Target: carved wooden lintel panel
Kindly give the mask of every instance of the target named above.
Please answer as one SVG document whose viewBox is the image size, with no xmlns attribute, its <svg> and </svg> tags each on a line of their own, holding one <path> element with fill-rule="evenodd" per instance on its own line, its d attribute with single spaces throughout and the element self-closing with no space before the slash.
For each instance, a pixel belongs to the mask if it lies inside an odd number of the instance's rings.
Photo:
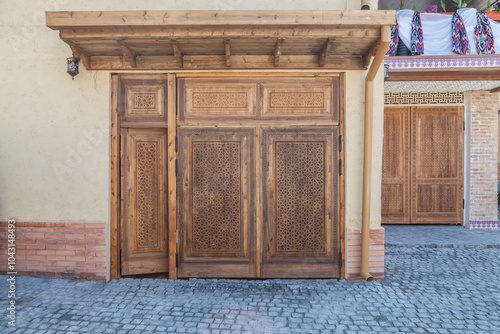
<svg viewBox="0 0 500 334">
<path fill-rule="evenodd" d="M 203 125 L 246 124 L 274 124 L 278 123 L 295 124 L 326 124 L 337 125 L 339 121 L 339 77 L 265 77 L 261 78 L 251 77 L 206 78 L 178 78 L 179 123 L 183 125 Z"/>
<path fill-rule="evenodd" d="M 157 76 L 145 76 L 120 75 L 120 116 L 122 122 L 163 122 L 165 125 L 167 121 L 167 80 Z"/>
</svg>

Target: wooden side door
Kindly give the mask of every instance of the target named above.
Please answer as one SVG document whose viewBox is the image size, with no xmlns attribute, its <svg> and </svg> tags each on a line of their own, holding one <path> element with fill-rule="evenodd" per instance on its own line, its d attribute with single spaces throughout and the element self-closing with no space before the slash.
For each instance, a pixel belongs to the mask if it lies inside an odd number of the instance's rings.
<svg viewBox="0 0 500 334">
<path fill-rule="evenodd" d="M 410 224 L 410 115 L 410 107 L 386 107 L 384 111 L 384 135 L 383 148 L 382 171 L 381 206 L 382 223 L 389 224 Z"/>
<path fill-rule="evenodd" d="M 263 213 L 262 277 L 311 277 L 322 278 L 339 277 L 339 203 L 338 196 L 339 190 L 338 127 L 269 128 L 262 128 L 262 139 Z"/>
<path fill-rule="evenodd" d="M 461 224 L 463 212 L 463 107 L 444 106 L 440 107 L 419 107 L 411 107 L 412 127 L 411 170 L 411 224 Z"/>
<path fill-rule="evenodd" d="M 178 142 L 179 148 L 178 197 L 179 264 L 178 277 L 240 277 L 245 278 L 256 277 L 255 220 L 255 190 L 254 151 L 255 129 L 251 128 L 178 128 Z"/>
<path fill-rule="evenodd" d="M 121 136 L 122 156 L 122 215 L 121 238 L 121 275 L 129 275 L 168 272 L 167 209 L 167 133 L 166 129 L 147 129 L 129 128 L 122 130 Z"/>
</svg>

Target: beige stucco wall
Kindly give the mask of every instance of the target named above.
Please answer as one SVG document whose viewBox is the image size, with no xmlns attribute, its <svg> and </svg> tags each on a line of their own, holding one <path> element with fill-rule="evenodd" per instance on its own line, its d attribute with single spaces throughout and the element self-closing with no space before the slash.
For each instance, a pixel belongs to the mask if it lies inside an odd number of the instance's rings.
<svg viewBox="0 0 500 334">
<path fill-rule="evenodd" d="M 297 0 L 276 1 L 258 0 L 249 1 L 235 0 L 206 1 L 202 0 L 144 1 L 118 0 L 101 1 L 29 0 L 13 2 L 0 1 L 0 72 L 4 81 L 0 93 L 0 220 L 15 219 L 22 221 L 65 221 L 110 222 L 110 72 L 86 71 L 81 65 L 81 73 L 72 81 L 66 70 L 66 58 L 71 55 L 69 47 L 59 39 L 58 33 L 45 26 L 45 11 L 64 10 L 128 10 L 148 9 L 152 10 L 213 9 L 301 9 L 359 9 L 361 1 Z M 345 219 L 348 227 L 355 228 L 361 225 L 363 121 L 364 103 L 364 71 L 351 71 L 346 74 L 345 147 Z M 371 224 L 374 228 L 380 226 L 380 202 L 383 96 L 383 83 L 379 72 L 376 88 L 374 147 Z M 377 8 L 377 1 L 371 1 L 371 8 Z"/>
</svg>

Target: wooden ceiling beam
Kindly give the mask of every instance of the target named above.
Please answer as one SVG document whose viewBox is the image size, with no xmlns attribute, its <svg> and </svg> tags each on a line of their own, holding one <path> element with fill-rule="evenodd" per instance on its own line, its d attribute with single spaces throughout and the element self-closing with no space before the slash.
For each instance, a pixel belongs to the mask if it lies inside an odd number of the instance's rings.
<svg viewBox="0 0 500 334">
<path fill-rule="evenodd" d="M 145 56 L 137 57 L 136 67 L 132 68 L 129 64 L 123 63 L 120 56 L 92 56 L 92 70 L 167 70 L 179 69 L 178 58 L 174 56 Z M 231 55 L 231 69 L 270 69 L 274 68 L 274 55 Z M 226 68 L 226 59 L 225 55 L 183 55 L 183 69 L 222 69 Z M 313 69 L 318 67 L 317 62 L 317 55 L 281 55 L 280 60 L 280 68 L 301 69 Z M 362 56 L 357 57 L 329 55 L 327 65 L 322 69 L 327 69 L 358 70 L 362 69 Z"/>
<path fill-rule="evenodd" d="M 230 41 L 229 39 L 225 39 L 224 41 L 225 49 L 225 53 L 226 67 L 231 67 L 231 52 Z"/>
<path fill-rule="evenodd" d="M 85 51 L 77 45 L 74 43 L 70 41 L 65 41 L 69 46 L 71 49 L 74 58 L 75 57 L 79 57 L 82 62 L 82 63 L 87 70 L 90 69 L 91 63 L 91 56 Z"/>
<path fill-rule="evenodd" d="M 136 66 L 136 57 L 135 53 L 131 50 L 127 44 L 123 42 L 121 42 L 121 46 L 123 54 L 123 62 L 124 62 L 128 63 L 130 67 L 135 68 Z"/>
<path fill-rule="evenodd" d="M 287 28 L 265 28 L 259 27 L 251 28 L 219 27 L 189 28 L 175 28 L 165 29 L 152 27 L 145 29 L 121 29 L 108 27 L 104 29 L 64 29 L 60 31 L 61 39 L 70 39 L 75 41 L 82 40 L 86 41 L 95 40 L 138 39 L 159 40 L 163 40 L 187 38 L 199 38 L 214 39 L 218 38 L 239 39 L 248 37 L 253 38 L 325 38 L 337 38 L 337 42 L 344 41 L 353 43 L 353 40 L 360 41 L 366 41 L 371 44 L 380 38 L 380 29 L 372 28 L 313 28 L 309 29 Z"/>
<path fill-rule="evenodd" d="M 274 55 L 274 67 L 279 67 L 280 59 L 280 57 L 282 53 L 282 47 L 285 39 L 283 38 L 278 38 L 277 42 L 276 43 Z"/>
<path fill-rule="evenodd" d="M 178 62 L 179 67 L 182 68 L 184 67 L 183 60 L 183 56 L 179 43 L 175 40 L 173 40 L 171 41 L 174 52 L 174 56 L 175 56 Z"/>
<path fill-rule="evenodd" d="M 379 28 L 384 25 L 394 25 L 396 21 L 395 11 L 380 10 L 376 11 L 358 10 L 269 10 L 215 10 L 163 11 L 157 10 L 155 11 L 52 11 L 46 12 L 46 25 L 53 29 L 71 29 L 92 28 L 99 29 L 111 27 L 132 29 L 136 28 L 159 27 L 171 28 L 176 27 L 205 26 L 240 26 L 244 27 L 259 26 L 284 26 L 301 27 L 332 26 L 337 28 L 344 27 L 374 27 Z"/>
<path fill-rule="evenodd" d="M 334 40 L 336 39 L 332 38 L 328 38 L 327 40 L 322 47 L 318 56 L 318 66 L 323 67 L 324 67 L 326 62 L 326 58 L 330 52 L 332 48 Z"/>
</svg>

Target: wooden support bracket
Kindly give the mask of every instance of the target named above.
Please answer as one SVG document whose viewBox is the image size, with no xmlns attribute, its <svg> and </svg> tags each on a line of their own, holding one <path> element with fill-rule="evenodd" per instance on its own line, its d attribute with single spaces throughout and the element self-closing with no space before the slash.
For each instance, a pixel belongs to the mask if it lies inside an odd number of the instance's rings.
<svg viewBox="0 0 500 334">
<path fill-rule="evenodd" d="M 123 55 L 122 61 L 124 65 L 127 64 L 131 67 L 134 68 L 136 68 L 136 56 L 135 54 L 124 41 L 121 44 Z"/>
<path fill-rule="evenodd" d="M 330 52 L 332 48 L 334 40 L 336 40 L 333 38 L 328 38 L 324 45 L 323 45 L 321 50 L 318 56 L 318 66 L 323 67 L 325 66 L 326 62 L 326 58 Z"/>
<path fill-rule="evenodd" d="M 185 67 L 183 65 L 183 55 L 179 44 L 176 40 L 172 40 L 171 42 L 173 47 L 174 53 L 175 56 L 178 62 L 179 67 L 181 68 Z"/>
<path fill-rule="evenodd" d="M 274 58 L 274 65 L 275 67 L 279 67 L 280 55 L 281 57 L 282 51 L 282 47 L 285 39 L 283 38 L 278 38 L 275 49 Z"/>
<path fill-rule="evenodd" d="M 494 88 L 490 90 L 490 93 L 495 93 L 500 92 L 500 86 L 495 88 Z"/>
<path fill-rule="evenodd" d="M 369 66 L 371 59 L 375 54 L 380 44 L 380 40 L 379 40 L 374 43 L 373 44 L 370 48 L 363 56 L 363 67 L 367 68 Z"/>
<path fill-rule="evenodd" d="M 224 41 L 225 49 L 226 67 L 231 67 L 231 56 L 230 45 L 230 41 L 229 39 L 225 39 Z"/>
<path fill-rule="evenodd" d="M 82 63 L 87 70 L 91 69 L 90 55 L 76 44 L 70 41 L 64 41 L 68 44 L 72 51 L 73 55 L 73 57 L 78 57 L 81 59 Z"/>
</svg>

